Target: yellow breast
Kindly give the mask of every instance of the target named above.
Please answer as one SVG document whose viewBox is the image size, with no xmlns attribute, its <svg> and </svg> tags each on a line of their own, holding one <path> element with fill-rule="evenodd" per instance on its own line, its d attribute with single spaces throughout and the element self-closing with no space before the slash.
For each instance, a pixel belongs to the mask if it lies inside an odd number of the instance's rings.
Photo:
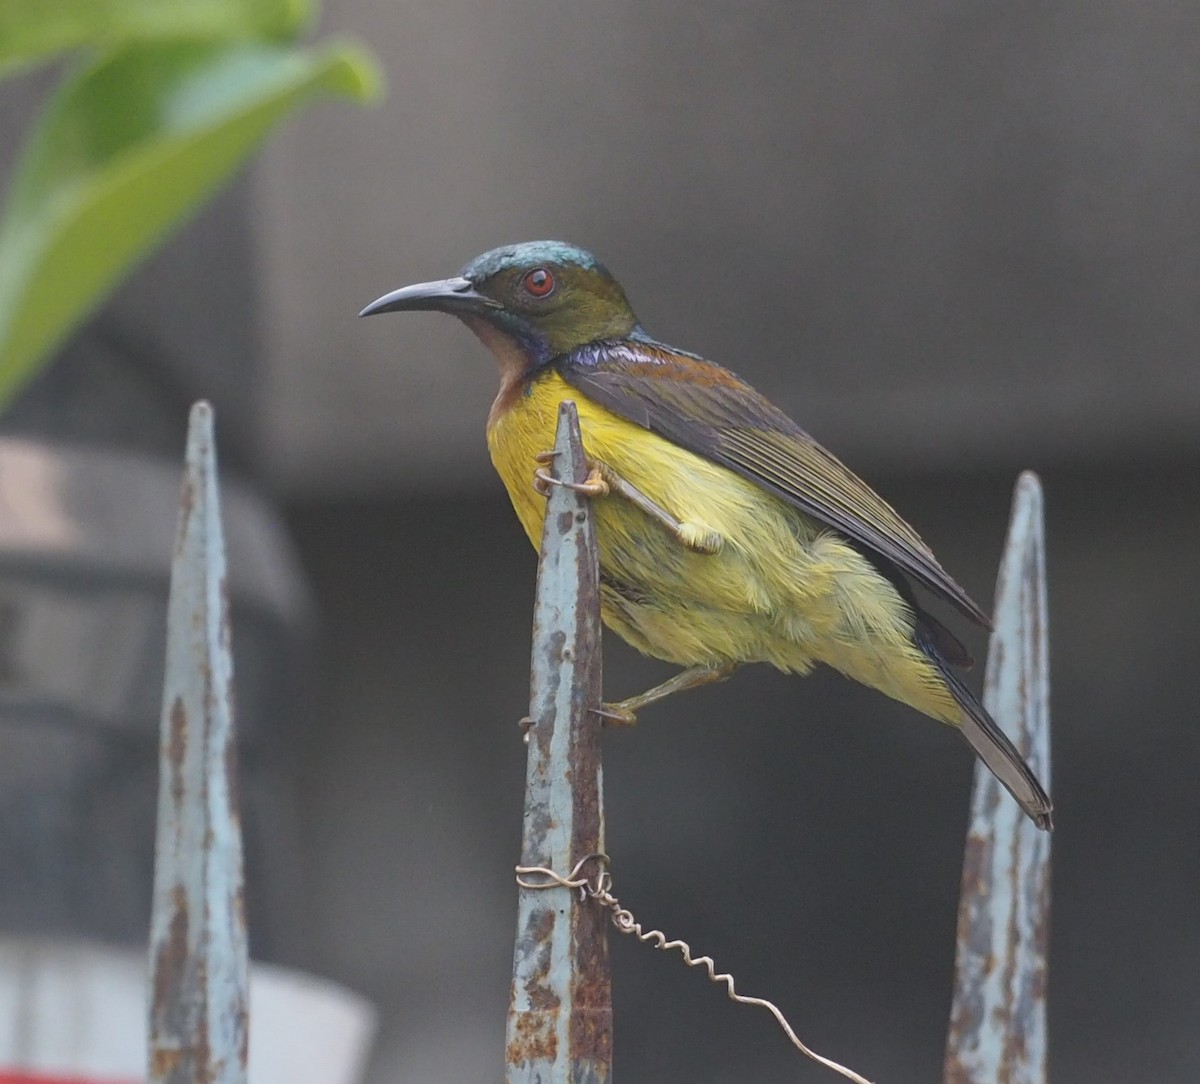
<svg viewBox="0 0 1200 1084">
<path fill-rule="evenodd" d="M 753 483 L 622 418 L 580 394 L 551 369 L 493 410 L 488 429 L 489 452 L 525 531 L 535 546 L 539 545 L 546 501 L 532 486 L 537 455 L 553 448 L 559 403 L 568 398 L 576 402 L 585 452 L 591 460 L 600 460 L 678 519 L 718 533 L 725 542 L 719 554 L 708 556 L 688 550 L 659 523 L 618 496 L 597 501 L 595 514 L 602 575 L 602 609 L 605 622 L 642 652 L 682 665 L 764 661 L 788 671 L 804 672 L 821 661 L 938 717 L 958 716 L 947 695 L 932 686 L 929 664 L 912 645 L 910 616 L 892 585 L 852 546 Z"/>
<path fill-rule="evenodd" d="M 621 476 L 685 521 L 693 518 L 718 495 L 735 506 L 724 510 L 734 516 L 748 512 L 758 501 L 758 489 L 723 469 L 624 419 L 592 401 L 568 385 L 557 372 L 551 370 L 528 385 L 501 410 L 495 410 L 489 419 L 488 442 L 493 464 L 504 483 L 522 525 L 535 546 L 540 542 L 545 502 L 532 486 L 535 457 L 554 446 L 559 404 L 568 398 L 576 403 L 585 452 L 590 459 L 604 461 Z M 598 526 L 602 551 L 623 528 L 634 529 L 644 544 L 643 534 L 652 526 L 661 534 L 664 529 L 634 507 L 605 501 L 598 510 Z M 613 511 L 637 513 L 629 518 L 604 514 Z"/>
<path fill-rule="evenodd" d="M 794 547 L 796 524 L 788 507 L 731 472 L 625 420 L 573 389 L 553 370 L 530 384 L 505 412 L 494 415 L 487 435 L 493 462 L 506 487 L 522 525 L 535 546 L 540 542 L 545 501 L 531 486 L 536 455 L 553 448 L 559 403 L 568 398 L 576 402 L 585 452 L 590 459 L 601 461 L 681 521 L 718 531 L 726 541 L 726 549 L 716 558 L 687 551 L 662 525 L 628 502 L 617 498 L 596 502 L 596 521 L 602 568 L 609 580 L 638 589 L 641 594 L 669 587 L 675 597 L 736 611 L 759 611 L 771 608 L 772 598 L 747 575 L 746 558 L 776 544 Z M 757 523 L 752 537 L 746 536 L 746 524 Z"/>
</svg>

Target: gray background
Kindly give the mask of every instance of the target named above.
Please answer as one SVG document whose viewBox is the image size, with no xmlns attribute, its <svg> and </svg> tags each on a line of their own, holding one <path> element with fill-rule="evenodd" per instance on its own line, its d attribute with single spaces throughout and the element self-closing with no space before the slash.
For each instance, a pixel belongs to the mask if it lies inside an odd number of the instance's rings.
<svg viewBox="0 0 1200 1084">
<path fill-rule="evenodd" d="M 284 506 L 321 616 L 310 710 L 274 721 L 296 759 L 305 891 L 258 924 L 275 957 L 340 979 L 377 999 L 385 1016 L 372 1082 L 497 1080 L 501 1067 L 524 756 L 514 722 L 524 712 L 534 559 L 487 464 L 482 428 L 495 380 L 491 361 L 466 331 L 433 315 L 355 322 L 358 308 L 393 286 L 450 274 L 478 251 L 506 241 L 557 236 L 595 249 L 622 280 L 650 332 L 736 368 L 892 499 L 977 599 L 989 600 L 1014 477 L 1037 468 L 1047 484 L 1054 695 L 1055 895 L 1051 973 L 1052 1079 L 1058 1082 L 1194 1081 L 1200 1073 L 1198 747 L 1191 677 L 1200 636 L 1194 542 L 1200 523 L 1200 215 L 1200 17 L 1194 5 L 1143 0 L 1055 4 L 825 3 L 330 3 L 322 27 L 358 33 L 382 55 L 392 88 L 375 111 L 325 105 L 288 124 L 244 184 L 153 262 L 102 319 L 146 346 L 149 367 L 186 369 L 176 413 L 193 386 L 214 396 L 239 469 Z M 776 999 L 808 1043 L 884 1083 L 939 1078 L 971 758 L 953 734 L 831 674 L 802 681 L 748 670 L 730 683 L 648 710 L 636 731 L 606 738 L 610 841 L 618 894 L 643 918 L 713 954 L 745 990 Z M 821 1080 L 754 1011 L 737 1008 L 672 959 L 614 943 L 617 1077 L 633 1081 Z M 609 695 L 632 693 L 666 672 L 614 642 L 605 655 Z M 214 330 L 250 316 L 258 349 L 239 372 Z M 253 246 L 250 262 L 222 251 L 218 238 Z"/>
</svg>

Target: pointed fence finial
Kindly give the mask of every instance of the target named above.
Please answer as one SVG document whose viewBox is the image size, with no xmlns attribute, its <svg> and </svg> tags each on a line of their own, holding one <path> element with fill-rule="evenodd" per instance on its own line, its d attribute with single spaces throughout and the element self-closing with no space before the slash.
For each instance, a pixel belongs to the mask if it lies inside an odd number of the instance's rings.
<svg viewBox="0 0 1200 1084">
<path fill-rule="evenodd" d="M 977 764 L 960 900 L 955 989 L 945 1063 L 944 1084 L 1045 1084 L 1047 1040 L 1046 1008 L 1050 883 L 1050 833 L 1037 829 L 982 764 Z M 989 646 L 983 703 L 1046 787 L 1050 787 L 1048 634 L 1042 488 L 1036 474 L 1024 472 L 1015 489 L 1009 531 L 997 583 L 993 635 Z"/>
<path fill-rule="evenodd" d="M 149 1080 L 154 1084 L 245 1084 L 248 1035 L 247 1004 L 247 945 L 243 895 L 242 844 L 235 775 L 236 761 L 226 564 L 218 492 L 212 407 L 200 401 L 191 410 L 168 610 L 167 650 L 161 723 L 159 800 L 150 954 L 149 1026 Z"/>
<path fill-rule="evenodd" d="M 568 487 L 551 486 L 544 524 L 535 606 L 522 866 L 566 871 L 603 850 L 604 830 L 599 718 L 592 709 L 599 707 L 601 674 L 598 561 L 591 502 Z M 605 1084 L 610 1078 L 612 1030 L 611 989 L 607 942 L 607 912 L 579 891 L 561 887 L 549 891 L 523 885 L 519 888 L 518 923 L 506 1041 L 505 1084 Z M 588 475 L 574 402 L 560 405 L 553 474 L 562 481 L 583 482 Z"/>
</svg>

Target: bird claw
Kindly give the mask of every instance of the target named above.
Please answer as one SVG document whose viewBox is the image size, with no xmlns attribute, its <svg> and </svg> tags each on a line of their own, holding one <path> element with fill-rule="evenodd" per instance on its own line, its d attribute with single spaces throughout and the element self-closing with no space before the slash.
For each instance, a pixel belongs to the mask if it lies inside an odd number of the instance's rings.
<svg viewBox="0 0 1200 1084">
<path fill-rule="evenodd" d="M 676 536 L 681 543 L 689 549 L 696 553 L 707 556 L 711 556 L 720 553 L 724 546 L 724 537 L 717 532 L 698 524 L 690 522 L 680 523 Z"/>
<path fill-rule="evenodd" d="M 542 496 L 549 496 L 551 486 L 558 486 L 569 489 L 589 497 L 604 497 L 609 495 L 610 487 L 604 476 L 604 471 L 599 464 L 589 463 L 589 474 L 584 482 L 567 482 L 554 477 L 543 466 L 534 471 L 533 489 Z M 554 451 L 538 453 L 534 458 L 539 463 L 550 463 L 559 453 Z"/>
<path fill-rule="evenodd" d="M 622 708 L 620 704 L 612 704 L 604 703 L 600 707 L 591 709 L 592 713 L 600 717 L 604 727 L 629 727 L 635 725 L 637 721 L 636 714 L 632 711 Z M 522 741 L 528 746 L 531 739 L 532 730 L 537 721 L 529 715 L 520 719 L 517 724 L 522 733 Z"/>
<path fill-rule="evenodd" d="M 613 726 L 628 727 L 636 725 L 637 721 L 636 713 L 624 708 L 619 704 L 604 703 L 598 708 L 591 709 L 593 713 L 601 717 L 603 726 Z"/>
</svg>

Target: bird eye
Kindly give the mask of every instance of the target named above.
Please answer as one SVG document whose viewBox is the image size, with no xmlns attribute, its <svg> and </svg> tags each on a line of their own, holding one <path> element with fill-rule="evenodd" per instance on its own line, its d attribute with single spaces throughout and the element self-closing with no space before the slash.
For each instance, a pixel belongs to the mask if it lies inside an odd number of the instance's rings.
<svg viewBox="0 0 1200 1084">
<path fill-rule="evenodd" d="M 532 296 L 538 298 L 544 298 L 552 292 L 555 286 L 554 276 L 546 268 L 537 268 L 526 273 L 523 279 L 524 288 Z"/>
</svg>

